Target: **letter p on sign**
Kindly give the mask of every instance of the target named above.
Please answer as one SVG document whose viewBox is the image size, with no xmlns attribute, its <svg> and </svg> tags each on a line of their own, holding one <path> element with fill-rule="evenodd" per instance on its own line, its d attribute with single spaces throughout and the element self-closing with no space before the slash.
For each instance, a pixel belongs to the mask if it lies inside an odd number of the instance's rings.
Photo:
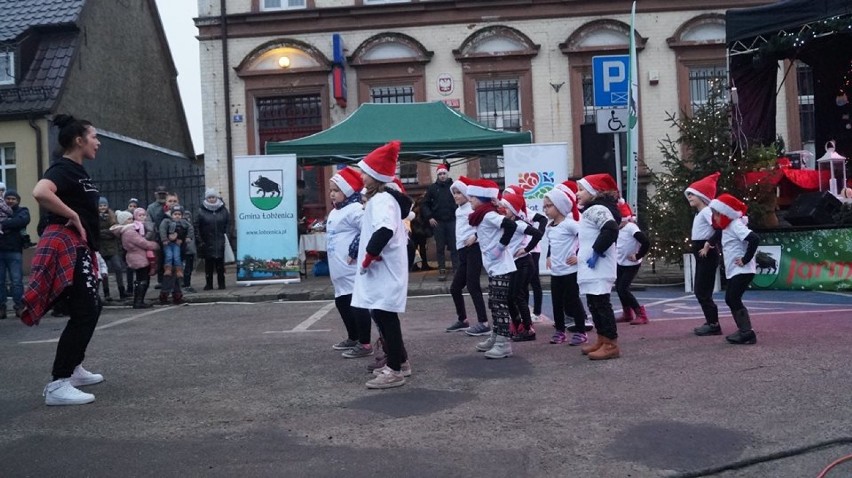
<svg viewBox="0 0 852 478">
<path fill-rule="evenodd" d="M 619 61 L 603 61 L 603 83 L 605 91 L 612 91 L 612 85 L 621 83 L 626 80 L 626 71 L 625 64 Z"/>
</svg>

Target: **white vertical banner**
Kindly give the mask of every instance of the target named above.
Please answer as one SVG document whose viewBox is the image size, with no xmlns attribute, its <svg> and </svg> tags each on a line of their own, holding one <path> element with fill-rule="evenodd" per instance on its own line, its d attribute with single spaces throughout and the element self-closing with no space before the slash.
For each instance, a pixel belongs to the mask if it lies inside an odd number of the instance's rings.
<svg viewBox="0 0 852 478">
<path fill-rule="evenodd" d="M 638 65 L 635 38 L 635 22 L 636 0 L 632 4 L 629 42 L 628 105 L 627 160 L 627 193 L 626 200 L 634 214 L 638 216 L 637 200 L 638 194 L 639 133 L 638 115 L 639 105 L 638 74 Z"/>
<path fill-rule="evenodd" d="M 503 145 L 505 185 L 518 185 L 523 189 L 527 207 L 532 214 L 539 213 L 544 215 L 542 204 L 546 194 L 558 184 L 568 179 L 571 171 L 567 143 L 542 143 L 536 144 Z M 539 265 L 540 273 L 549 275 L 549 271 L 546 266 L 547 241 L 544 237 L 540 243 L 542 252 Z"/>
<path fill-rule="evenodd" d="M 237 243 L 237 280 L 239 284 L 299 282 L 300 278 L 299 271 L 296 199 L 296 156 L 292 154 L 280 155 L 240 156 L 234 158 L 234 190 Z"/>
</svg>

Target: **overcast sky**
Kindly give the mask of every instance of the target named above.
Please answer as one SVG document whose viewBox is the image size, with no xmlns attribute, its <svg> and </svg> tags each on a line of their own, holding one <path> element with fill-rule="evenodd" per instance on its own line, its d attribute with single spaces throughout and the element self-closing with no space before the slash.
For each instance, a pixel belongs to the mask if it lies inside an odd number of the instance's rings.
<svg viewBox="0 0 852 478">
<path fill-rule="evenodd" d="M 200 154 L 204 152 L 201 105 L 200 80 L 199 44 L 196 38 L 197 32 L 193 19 L 197 16 L 197 0 L 156 0 L 162 21 L 178 73 L 178 83 L 183 104 L 194 146 L 195 153 Z"/>
</svg>

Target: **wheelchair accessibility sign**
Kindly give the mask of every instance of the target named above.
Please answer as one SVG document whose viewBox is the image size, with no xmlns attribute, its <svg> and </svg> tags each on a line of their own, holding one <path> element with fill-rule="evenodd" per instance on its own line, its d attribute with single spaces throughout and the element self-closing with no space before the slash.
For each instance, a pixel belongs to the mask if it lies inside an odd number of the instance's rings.
<svg viewBox="0 0 852 478">
<path fill-rule="evenodd" d="M 627 132 L 628 126 L 628 108 L 624 107 L 615 107 L 613 108 L 604 108 L 596 110 L 596 129 L 597 133 L 606 134 L 610 134 Z"/>
</svg>

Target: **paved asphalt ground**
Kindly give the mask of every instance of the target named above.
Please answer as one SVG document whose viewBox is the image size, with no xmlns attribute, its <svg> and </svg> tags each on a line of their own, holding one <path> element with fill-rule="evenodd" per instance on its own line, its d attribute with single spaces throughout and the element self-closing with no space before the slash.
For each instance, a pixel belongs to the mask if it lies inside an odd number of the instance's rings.
<svg viewBox="0 0 852 478">
<path fill-rule="evenodd" d="M 852 452 L 852 371 L 850 367 L 852 295 L 834 293 L 750 291 L 745 294 L 759 339 L 757 346 L 728 346 L 722 337 L 694 337 L 690 330 L 701 323 L 696 301 L 681 290 L 660 287 L 636 293 L 654 322 L 647 326 L 620 326 L 622 359 L 591 363 L 575 347 L 548 344 L 551 327 L 539 325 L 539 340 L 515 345 L 515 357 L 491 362 L 472 349 L 478 338 L 442 331 L 453 319 L 449 296 L 411 298 L 402 322 L 414 373 L 404 387 L 379 392 L 365 389 L 367 359 L 344 359 L 330 346 L 343 337 L 343 328 L 332 302 L 211 303 L 138 311 L 126 308 L 106 308 L 84 364 L 108 379 L 87 389 L 98 396 L 93 404 L 74 407 L 46 407 L 41 396 L 64 320 L 50 317 L 31 330 L 13 319 L 0 322 L 0 477 L 188 477 L 363 477 L 647 477 L 672 476 L 767 477 L 815 477 L 827 464 Z M 852 476 L 852 462 L 837 467 L 828 477 Z M 724 332 L 735 329 L 719 294 Z"/>
</svg>

